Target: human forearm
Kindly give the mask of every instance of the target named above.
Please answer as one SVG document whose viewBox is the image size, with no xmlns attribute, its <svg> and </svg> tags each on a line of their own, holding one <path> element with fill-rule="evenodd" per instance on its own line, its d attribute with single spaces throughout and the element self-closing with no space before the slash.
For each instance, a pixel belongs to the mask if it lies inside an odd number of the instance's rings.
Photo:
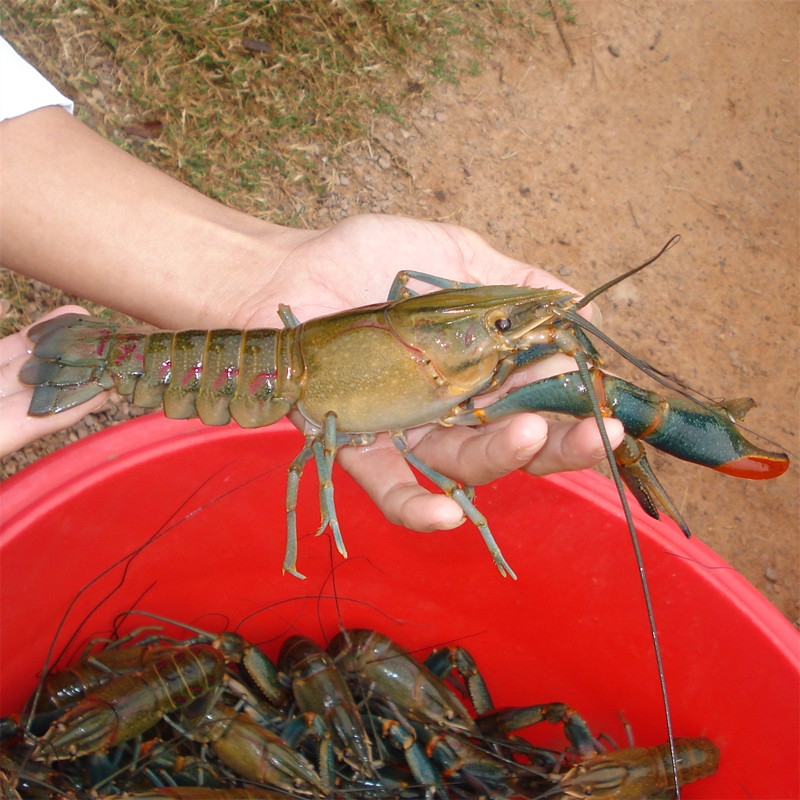
<svg viewBox="0 0 800 800">
<path fill-rule="evenodd" d="M 148 166 L 98 136 L 60 108 L 43 108 L 0 123 L 0 185 L 1 264 L 165 328 L 261 327 L 281 325 L 276 313 L 279 302 L 290 304 L 301 320 L 384 299 L 397 270 L 420 270 L 458 281 L 569 288 L 551 275 L 498 253 L 476 234 L 457 227 L 399 217 L 372 215 L 350 218 L 325 231 L 304 231 L 273 225 L 228 208 Z M 519 467 L 535 472 L 590 466 L 599 457 L 593 422 L 573 425 L 548 439 L 548 427 L 543 419 L 526 414 L 480 430 L 417 428 L 408 435 L 415 453 L 451 477 L 475 485 Z M 458 525 L 463 513 L 454 502 L 417 486 L 409 466 L 386 435 L 365 451 L 344 448 L 341 461 L 394 521 L 422 530 Z M 563 354 L 532 365 L 523 379 L 532 380 L 575 367 Z M 9 427 L 9 447 L 17 446 L 22 425 Z M 20 391 L 14 375 L 0 373 L 0 395 L 3 379 Z M 23 397 L 15 398 L 17 419 L 21 416 Z M 16 370 L 17 351 L 5 372 Z M 614 445 L 622 437 L 617 424 Z"/>
<path fill-rule="evenodd" d="M 261 287 L 268 284 L 286 249 L 310 235 L 306 232 L 283 228 L 230 209 L 169 177 L 109 143 L 60 108 L 49 107 L 0 123 L 0 224 L 2 228 L 2 265 L 163 327 L 241 325 L 235 316 L 244 299 L 240 296 L 257 265 Z"/>
</svg>

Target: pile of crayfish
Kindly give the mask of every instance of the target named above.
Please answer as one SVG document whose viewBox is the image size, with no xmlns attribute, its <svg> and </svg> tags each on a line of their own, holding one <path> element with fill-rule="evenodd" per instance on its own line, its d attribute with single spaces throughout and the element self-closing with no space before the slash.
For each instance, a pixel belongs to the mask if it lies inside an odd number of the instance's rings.
<svg viewBox="0 0 800 800">
<path fill-rule="evenodd" d="M 470 654 L 458 646 L 435 649 L 423 663 L 376 630 L 343 630 L 323 649 L 305 636 L 293 635 L 284 641 L 276 664 L 236 633 L 205 634 L 183 641 L 168 639 L 160 629 L 141 628 L 114 642 L 93 643 L 77 664 L 44 677 L 24 718 L 1 719 L 0 784 L 4 798 L 101 798 L 113 795 L 180 800 L 310 797 L 347 798 L 640 798 L 668 796 L 678 786 L 714 774 L 720 756 L 715 745 L 705 738 L 679 739 L 659 747 L 606 750 L 577 712 L 561 702 L 495 710 L 486 684 Z M 567 743 L 561 752 L 536 747 L 515 732 L 542 721 L 562 725 Z"/>
</svg>

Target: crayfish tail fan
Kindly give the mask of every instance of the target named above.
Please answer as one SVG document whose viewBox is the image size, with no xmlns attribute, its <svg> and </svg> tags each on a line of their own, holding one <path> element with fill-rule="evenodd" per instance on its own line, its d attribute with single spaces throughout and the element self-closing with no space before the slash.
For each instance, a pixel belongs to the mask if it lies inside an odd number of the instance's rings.
<svg viewBox="0 0 800 800">
<path fill-rule="evenodd" d="M 28 414 L 35 416 L 57 413 L 81 404 L 99 394 L 116 386 L 121 394 L 130 394 L 143 371 L 143 348 L 149 334 L 137 332 L 119 332 L 119 326 L 100 318 L 71 313 L 52 318 L 32 327 L 27 335 L 34 343 L 31 359 L 24 364 L 19 374 L 20 382 L 35 387 Z"/>
</svg>

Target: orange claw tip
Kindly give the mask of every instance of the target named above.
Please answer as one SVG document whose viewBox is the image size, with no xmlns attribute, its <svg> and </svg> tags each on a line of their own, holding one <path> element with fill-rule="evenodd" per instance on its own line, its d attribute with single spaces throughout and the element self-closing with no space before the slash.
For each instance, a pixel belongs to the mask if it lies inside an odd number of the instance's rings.
<svg viewBox="0 0 800 800">
<path fill-rule="evenodd" d="M 718 471 L 731 476 L 748 479 L 761 480 L 776 478 L 783 474 L 789 467 L 789 458 L 785 454 L 779 453 L 743 457 L 714 467 Z"/>
</svg>

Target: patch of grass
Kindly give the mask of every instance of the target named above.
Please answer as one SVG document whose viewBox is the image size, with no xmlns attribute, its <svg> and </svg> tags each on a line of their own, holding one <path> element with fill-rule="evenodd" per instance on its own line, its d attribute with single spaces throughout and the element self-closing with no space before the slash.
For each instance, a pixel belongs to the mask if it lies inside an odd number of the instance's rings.
<svg viewBox="0 0 800 800">
<path fill-rule="evenodd" d="M 577 20 L 577 14 L 569 0 L 552 0 L 560 7 L 559 16 L 561 21 L 567 24 L 576 24 Z M 549 18 L 553 16 L 553 11 L 548 1 L 540 4 L 538 15 L 544 18 Z"/>
<path fill-rule="evenodd" d="M 258 152 L 272 153 L 271 166 L 284 181 L 305 166 L 309 186 L 325 181 L 311 164 L 303 164 L 292 145 L 316 144 L 325 155 L 333 156 L 344 143 L 364 135 L 373 114 L 388 113 L 398 121 L 413 93 L 406 88 L 413 73 L 414 82 L 457 81 L 461 74 L 476 74 L 491 42 L 487 30 L 512 18 L 509 4 L 482 0 L 455 2 L 451 0 L 270 0 L 219 0 L 215 3 L 187 0 L 6 0 L 0 12 L 7 37 L 48 76 L 60 76 L 61 86 L 76 99 L 87 122 L 109 138 L 206 193 L 225 197 L 244 211 L 256 211 L 247 194 L 264 180 L 263 175 L 241 179 L 247 164 L 258 170 L 264 163 Z M 136 134 L 143 124 L 159 134 L 151 139 Z"/>
<path fill-rule="evenodd" d="M 368 136 L 376 115 L 385 115 L 402 124 L 425 97 L 427 86 L 437 81 L 456 82 L 461 75 L 479 75 L 502 26 L 522 27 L 534 35 L 528 14 L 519 12 L 509 0 L 206 0 L 4 0 L 0 7 L 3 35 L 61 90 L 75 100 L 78 117 L 113 142 L 204 193 L 238 209 L 284 224 L 314 224 L 303 216 L 319 196 L 331 190 L 331 165 L 349 142 Z M 11 279 L 1 274 L 3 295 L 18 296 Z M 10 320 L 15 327 L 28 321 L 23 309 Z M 40 290 L 27 285 L 22 295 L 36 294 Z M 21 300 L 21 310 L 34 301 Z"/>
</svg>

